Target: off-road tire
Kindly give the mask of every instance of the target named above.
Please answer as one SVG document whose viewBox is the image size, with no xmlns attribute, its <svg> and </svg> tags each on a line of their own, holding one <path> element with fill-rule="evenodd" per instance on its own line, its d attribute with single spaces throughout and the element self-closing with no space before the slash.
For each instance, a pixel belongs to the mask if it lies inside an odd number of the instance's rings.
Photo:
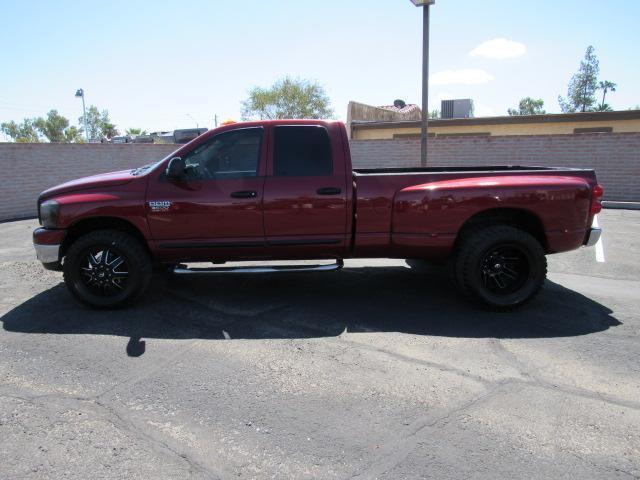
<svg viewBox="0 0 640 480">
<path fill-rule="evenodd" d="M 494 310 L 503 311 L 514 309 L 530 301 L 538 294 L 544 283 L 547 271 L 547 264 L 544 250 L 539 241 L 527 232 L 510 226 L 490 226 L 474 232 L 463 239 L 453 260 L 452 274 L 462 293 Z M 511 279 L 514 265 L 521 265 L 517 276 L 510 289 L 500 289 L 493 273 L 500 273 L 500 269 L 494 271 L 493 266 L 505 268 L 505 262 L 498 260 L 494 262 L 494 258 L 505 258 L 505 256 L 494 256 L 494 253 L 505 251 L 518 256 L 509 258 L 520 258 L 515 264 L 509 264 L 507 281 Z"/>
<path fill-rule="evenodd" d="M 68 288 L 75 298 L 84 304 L 94 308 L 116 308 L 132 302 L 140 297 L 148 287 L 152 276 L 153 268 L 151 259 L 148 252 L 139 240 L 127 233 L 115 230 L 99 230 L 87 234 L 79 238 L 70 246 L 65 255 L 63 264 L 64 280 Z M 108 249 L 112 256 L 117 254 L 124 259 L 124 264 L 127 270 L 126 284 L 119 290 L 112 286 L 107 296 L 107 288 L 102 295 L 99 288 L 95 287 L 95 282 L 87 285 L 87 268 L 89 253 L 101 249 Z M 114 272 L 121 275 L 125 272 Z M 109 261 L 107 255 L 104 262 Z"/>
</svg>

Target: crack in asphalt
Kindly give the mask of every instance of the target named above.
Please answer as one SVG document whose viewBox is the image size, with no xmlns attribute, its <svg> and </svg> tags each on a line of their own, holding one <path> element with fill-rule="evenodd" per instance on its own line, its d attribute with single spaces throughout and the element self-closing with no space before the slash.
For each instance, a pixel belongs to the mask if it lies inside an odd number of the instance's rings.
<svg viewBox="0 0 640 480">
<path fill-rule="evenodd" d="M 372 345 L 341 337 L 331 339 L 331 340 L 355 346 L 372 352 L 381 353 L 403 362 L 427 367 L 450 373 L 457 374 L 476 381 L 484 385 L 491 384 L 492 382 L 478 375 L 472 374 L 470 372 L 443 364 L 413 357 Z"/>
<path fill-rule="evenodd" d="M 401 436 L 388 451 L 382 454 L 383 458 L 371 465 L 363 472 L 352 475 L 352 479 L 363 479 L 376 478 L 392 469 L 403 461 L 415 449 L 419 442 L 418 437 L 423 430 L 441 424 L 446 424 L 447 420 L 472 408 L 487 400 L 516 388 L 523 389 L 530 385 L 586 399 L 595 400 L 614 405 L 636 410 L 640 410 L 640 403 L 617 398 L 562 384 L 555 384 L 545 381 L 526 367 L 514 353 L 509 350 L 497 339 L 489 339 L 489 343 L 499 355 L 511 364 L 516 364 L 518 372 L 527 380 L 522 380 L 514 377 L 493 382 L 457 369 L 449 368 L 444 365 L 425 361 L 354 341 L 340 338 L 335 340 L 360 346 L 376 352 L 382 353 L 405 362 L 423 365 L 461 375 L 478 381 L 491 388 L 467 402 L 452 408 L 436 418 L 425 416 L 413 422 L 397 436 Z M 601 470 L 610 471 L 600 466 Z"/>
<path fill-rule="evenodd" d="M 526 382 L 515 377 L 511 377 L 505 380 L 526 384 L 537 385 L 543 388 L 561 392 L 571 395 L 588 399 L 602 401 L 606 403 L 636 410 L 640 410 L 640 402 L 618 398 L 613 396 L 598 392 L 594 392 L 577 387 L 557 382 L 552 382 L 544 379 L 532 372 L 514 353 L 509 350 L 497 339 L 489 339 L 489 343 L 495 347 L 496 352 L 506 360 L 508 364 L 512 366 L 517 365 L 516 369 L 521 376 L 530 380 Z M 378 347 L 353 340 L 349 340 L 342 337 L 338 337 L 331 340 L 356 346 L 375 352 L 384 354 L 404 362 L 424 366 L 459 375 L 476 381 L 484 385 L 491 385 L 497 383 L 469 372 L 442 364 L 412 357 Z"/>
<path fill-rule="evenodd" d="M 118 423 L 113 422 L 114 425 L 136 434 L 144 439 L 151 445 L 158 445 L 163 449 L 186 462 L 190 467 L 190 473 L 197 472 L 203 473 L 209 478 L 214 478 L 218 479 L 230 476 L 229 472 L 218 472 L 214 473 L 210 471 L 210 468 L 203 465 L 189 455 L 178 450 L 170 446 L 168 442 L 156 438 L 150 434 L 143 431 L 135 425 L 133 421 L 125 418 L 113 407 L 96 399 L 95 404 L 115 417 L 118 421 Z"/>
<path fill-rule="evenodd" d="M 153 451 L 162 455 L 169 455 L 177 458 L 188 465 L 189 473 L 199 472 L 212 479 L 226 478 L 230 476 L 229 472 L 212 472 L 210 468 L 200 463 L 187 454 L 182 452 L 160 439 L 138 427 L 133 421 L 126 418 L 113 406 L 99 400 L 95 397 L 76 397 L 61 393 L 38 395 L 27 395 L 2 392 L 0 396 L 23 401 L 42 408 L 46 411 L 45 416 L 50 417 L 52 408 L 55 404 L 50 400 L 55 399 L 58 407 L 73 409 L 77 408 L 74 402 L 81 403 L 82 407 L 102 411 L 104 421 L 111 423 L 115 427 L 130 433 L 150 447 Z M 7 387 L 0 386 L 0 390 Z"/>
<path fill-rule="evenodd" d="M 558 391 L 570 395 L 592 400 L 601 401 L 610 404 L 636 410 L 640 410 L 640 402 L 629 400 L 619 398 L 599 392 L 596 392 L 558 382 L 553 382 L 545 379 L 534 371 L 518 358 L 516 354 L 510 350 L 498 339 L 490 339 L 489 343 L 499 355 L 512 365 L 516 365 L 517 369 L 522 376 L 530 379 L 530 383 L 549 390 Z"/>
<path fill-rule="evenodd" d="M 392 469 L 406 459 L 406 458 L 416 447 L 420 441 L 418 437 L 423 430 L 441 424 L 446 424 L 449 419 L 466 411 L 480 404 L 485 401 L 503 393 L 503 390 L 518 386 L 522 386 L 526 383 L 512 379 L 508 379 L 494 383 L 492 388 L 464 403 L 446 411 L 441 415 L 435 418 L 432 416 L 424 416 L 414 421 L 398 435 L 402 437 L 390 449 L 389 453 L 383 454 L 381 459 L 371 465 L 363 472 L 354 475 L 350 478 L 354 480 L 376 478 Z"/>
</svg>

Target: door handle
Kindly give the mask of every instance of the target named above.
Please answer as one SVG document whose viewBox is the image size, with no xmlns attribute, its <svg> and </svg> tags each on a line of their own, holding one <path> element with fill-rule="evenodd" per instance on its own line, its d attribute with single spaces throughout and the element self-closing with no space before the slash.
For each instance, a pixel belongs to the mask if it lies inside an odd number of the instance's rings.
<svg viewBox="0 0 640 480">
<path fill-rule="evenodd" d="M 341 193 L 341 189 L 336 187 L 324 187 L 316 190 L 317 195 L 336 195 Z"/>
<path fill-rule="evenodd" d="M 231 193 L 231 197 L 234 198 L 254 198 L 258 195 L 256 191 L 237 191 Z"/>
</svg>

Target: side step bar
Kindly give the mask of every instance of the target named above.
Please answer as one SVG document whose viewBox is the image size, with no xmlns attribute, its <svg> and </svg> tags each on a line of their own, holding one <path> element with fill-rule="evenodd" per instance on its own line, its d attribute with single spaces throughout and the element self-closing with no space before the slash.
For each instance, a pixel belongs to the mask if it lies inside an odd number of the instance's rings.
<svg viewBox="0 0 640 480">
<path fill-rule="evenodd" d="M 321 265 L 305 265 L 261 266 L 235 267 L 190 268 L 187 268 L 183 265 L 179 265 L 173 268 L 172 273 L 178 275 L 209 275 L 232 274 L 278 273 L 304 272 L 313 271 L 336 271 L 342 269 L 344 265 L 343 259 L 338 259 L 335 264 Z"/>
</svg>

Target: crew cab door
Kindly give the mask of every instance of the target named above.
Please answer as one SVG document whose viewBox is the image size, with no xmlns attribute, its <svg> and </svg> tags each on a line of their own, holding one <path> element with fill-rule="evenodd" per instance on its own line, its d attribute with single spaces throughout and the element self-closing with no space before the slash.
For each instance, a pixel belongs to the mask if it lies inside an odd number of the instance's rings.
<svg viewBox="0 0 640 480">
<path fill-rule="evenodd" d="M 194 251 L 186 257 L 211 256 L 211 251 L 219 252 L 221 256 L 247 248 L 264 245 L 263 213 L 262 208 L 266 151 L 263 127 L 250 127 L 225 131 L 215 135 L 182 156 L 187 167 L 187 175 L 185 179 L 177 181 L 168 180 L 164 174 L 150 181 L 147 193 L 147 218 L 154 241 L 160 250 Z"/>
<path fill-rule="evenodd" d="M 283 258 L 301 256 L 308 257 L 340 257 L 344 255 L 347 242 L 346 228 L 347 222 L 347 188 L 342 145 L 331 144 L 329 131 L 322 125 L 276 125 L 271 127 L 268 175 L 265 182 L 264 201 L 264 218 L 266 242 L 275 257 Z"/>
</svg>

